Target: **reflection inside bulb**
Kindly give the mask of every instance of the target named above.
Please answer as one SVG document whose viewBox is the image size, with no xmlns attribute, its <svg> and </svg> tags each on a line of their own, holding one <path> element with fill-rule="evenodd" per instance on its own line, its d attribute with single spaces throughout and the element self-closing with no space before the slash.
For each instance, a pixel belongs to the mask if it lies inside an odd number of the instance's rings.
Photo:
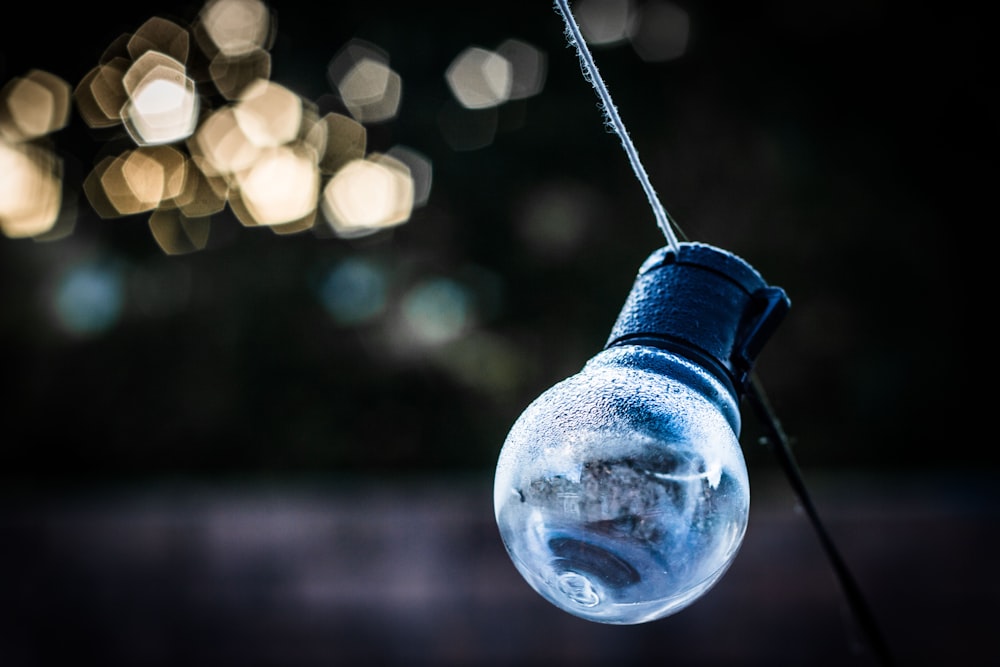
<svg viewBox="0 0 1000 667">
<path fill-rule="evenodd" d="M 569 569 L 558 576 L 558 582 L 559 590 L 570 600 L 584 607 L 592 607 L 599 604 L 601 597 L 595 588 L 593 582 L 587 577 Z"/>
<path fill-rule="evenodd" d="M 749 489 L 744 460 L 733 427 L 705 389 L 712 381 L 709 377 L 693 383 L 682 360 L 663 352 L 635 347 L 602 352 L 581 373 L 556 385 L 532 403 L 514 426 L 501 454 L 495 488 L 498 527 L 516 568 L 539 593 L 562 609 L 590 620 L 618 624 L 642 623 L 672 613 L 690 604 L 721 577 L 738 550 L 747 526 Z M 672 377 L 653 370 L 677 361 Z"/>
<path fill-rule="evenodd" d="M 674 452 L 656 452 L 650 457 L 584 461 L 578 480 L 555 474 L 535 479 L 524 489 L 516 489 L 517 500 L 506 504 L 499 520 L 506 524 L 524 523 L 528 529 L 522 533 L 504 535 L 523 562 L 546 563 L 554 585 L 542 581 L 552 595 L 563 595 L 568 602 L 585 608 L 641 604 L 651 599 L 671 599 L 694 578 L 710 579 L 738 545 L 744 526 L 739 519 L 743 495 L 733 474 L 722 474 L 719 463 L 709 464 L 696 455 L 679 456 Z"/>
</svg>

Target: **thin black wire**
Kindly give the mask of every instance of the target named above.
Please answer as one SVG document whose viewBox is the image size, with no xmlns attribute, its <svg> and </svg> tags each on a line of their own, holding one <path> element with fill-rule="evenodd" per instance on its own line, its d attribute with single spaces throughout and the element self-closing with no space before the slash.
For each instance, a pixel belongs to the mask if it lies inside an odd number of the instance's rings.
<svg viewBox="0 0 1000 667">
<path fill-rule="evenodd" d="M 768 432 L 767 440 L 791 486 L 814 528 L 840 583 L 848 603 L 870 647 L 881 664 L 887 667 L 895 664 L 892 655 L 873 614 L 860 588 L 820 518 L 813 503 L 791 449 L 789 439 L 776 416 L 756 375 L 752 374 L 746 397 Z"/>
</svg>

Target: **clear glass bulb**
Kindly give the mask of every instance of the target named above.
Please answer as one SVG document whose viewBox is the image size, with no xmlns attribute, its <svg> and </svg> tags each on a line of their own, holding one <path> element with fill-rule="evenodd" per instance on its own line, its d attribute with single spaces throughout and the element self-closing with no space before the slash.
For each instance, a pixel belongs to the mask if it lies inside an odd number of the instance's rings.
<svg viewBox="0 0 1000 667">
<path fill-rule="evenodd" d="M 748 474 L 738 439 L 739 413 L 730 392 L 708 373 L 678 355 L 641 345 L 607 349 L 591 359 L 580 373 L 557 384 L 537 398 L 516 421 L 500 453 L 494 486 L 496 517 L 501 535 L 517 569 L 542 596 L 569 613 L 602 623 L 625 624 L 642 623 L 674 613 L 694 601 L 722 576 L 738 551 L 747 527 L 749 504 Z"/>
<path fill-rule="evenodd" d="M 783 291 L 766 285 L 755 270 L 734 255 L 703 244 L 684 244 L 678 253 L 661 248 L 643 266 L 605 349 L 588 361 L 579 373 L 558 383 L 534 400 L 514 423 L 499 454 L 494 487 L 495 514 L 500 534 L 516 568 L 535 590 L 558 607 L 584 619 L 611 624 L 638 624 L 667 616 L 691 604 L 719 580 L 736 556 L 747 528 L 750 499 L 748 473 L 739 440 L 741 424 L 738 402 L 755 354 L 789 305 Z"/>
</svg>

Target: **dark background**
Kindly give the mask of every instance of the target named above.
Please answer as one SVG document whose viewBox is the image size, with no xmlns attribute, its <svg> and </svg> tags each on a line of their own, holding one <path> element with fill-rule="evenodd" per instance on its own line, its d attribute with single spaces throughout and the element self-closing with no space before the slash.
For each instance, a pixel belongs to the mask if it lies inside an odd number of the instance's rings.
<svg viewBox="0 0 1000 667">
<path fill-rule="evenodd" d="M 363 240 L 278 236 L 218 215 L 208 249 L 185 256 L 166 257 L 151 237 L 144 216 L 104 221 L 89 208 L 79 186 L 104 146 L 76 117 L 51 140 L 66 165 L 65 198 L 79 205 L 74 234 L 53 244 L 0 238 L 0 343 L 3 347 L 0 463 L 6 622 L 0 628 L 0 663 L 53 664 L 63 654 L 99 664 L 472 664 L 505 663 L 871 664 L 822 554 L 768 450 L 756 443 L 760 425 L 747 413 L 743 437 L 756 501 L 744 551 L 717 589 L 677 617 L 635 628 L 596 627 L 548 608 L 513 572 L 492 525 L 492 468 L 508 427 L 528 402 L 600 349 L 641 261 L 664 242 L 616 137 L 608 133 L 551 3 L 275 3 L 272 78 L 310 100 L 330 102 L 326 64 L 349 39 L 362 38 L 385 48 L 405 85 L 399 117 L 369 129 L 369 151 L 403 144 L 426 154 L 435 169 L 430 199 L 404 226 Z M 678 2 L 691 16 L 692 35 L 684 58 L 645 64 L 627 44 L 593 51 L 662 202 L 690 239 L 715 244 L 742 256 L 792 297 L 792 311 L 759 358 L 758 371 L 818 500 L 903 664 L 986 664 L 998 590 L 989 572 L 997 545 L 997 477 L 985 418 L 992 393 L 983 287 L 990 213 L 979 204 L 994 183 L 995 103 L 988 97 L 987 24 L 973 4 Z M 75 4 L 58 10 L 38 3 L 0 9 L 0 82 L 42 68 L 76 84 L 115 38 L 154 15 L 190 22 L 200 5 Z M 453 150 L 437 123 L 451 99 L 442 73 L 465 46 L 494 47 L 513 36 L 547 53 L 547 80 L 540 95 L 501 108 L 495 141 L 477 150 Z M 62 332 L 51 315 L 54 286 L 62 273 L 81 260 L 119 268 L 128 286 L 144 275 L 165 292 L 129 291 L 114 327 L 83 338 Z M 475 315 L 463 339 L 439 346 L 398 346 L 387 335 L 406 293 L 423 280 L 444 277 L 467 287 Z M 381 319 L 354 328 L 333 322 L 317 297 L 317 283 L 337 261 L 358 256 L 394 267 L 389 308 Z M 585 233 L 568 249 L 534 243 L 524 220 L 530 203 L 549 191 L 571 192 Z M 183 300 L 171 301 L 177 280 L 188 286 Z"/>
</svg>

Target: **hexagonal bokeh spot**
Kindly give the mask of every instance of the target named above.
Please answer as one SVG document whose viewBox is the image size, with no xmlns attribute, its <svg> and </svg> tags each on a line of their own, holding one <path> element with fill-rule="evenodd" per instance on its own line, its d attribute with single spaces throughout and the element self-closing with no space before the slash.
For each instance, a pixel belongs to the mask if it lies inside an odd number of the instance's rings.
<svg viewBox="0 0 1000 667">
<path fill-rule="evenodd" d="M 33 69 L 24 76 L 11 79 L 0 91 L 0 136 L 16 141 L 24 141 L 44 136 L 62 128 L 68 123 L 70 113 L 71 87 L 62 78 L 42 70 Z"/>
<path fill-rule="evenodd" d="M 367 158 L 354 160 L 345 165 L 333 176 L 324 189 L 321 209 L 336 235 L 346 238 L 364 236 L 406 222 L 412 213 L 414 197 L 413 181 L 407 166 L 400 161 L 385 155 L 372 155 Z"/>
<path fill-rule="evenodd" d="M 177 71 L 175 67 L 159 64 L 148 71 L 136 85 L 122 113 L 122 117 L 126 128 L 133 140 L 140 146 L 158 145 L 181 141 L 189 137 L 196 130 L 200 105 L 200 99 L 193 80 L 182 71 Z"/>
<path fill-rule="evenodd" d="M 445 75 L 446 80 L 454 96 L 463 107 L 470 109 L 481 109 L 495 107 L 509 100 L 512 88 L 513 79 L 511 63 L 504 57 L 497 53 L 480 47 L 468 47 L 455 57 L 447 69 Z"/>
<path fill-rule="evenodd" d="M 290 142 L 297 137 L 302 124 L 303 112 L 303 103 L 299 96 L 284 86 L 265 79 L 257 79 L 242 91 L 234 108 L 235 119 L 246 136 L 254 145 L 261 147 L 274 147 Z"/>
</svg>

